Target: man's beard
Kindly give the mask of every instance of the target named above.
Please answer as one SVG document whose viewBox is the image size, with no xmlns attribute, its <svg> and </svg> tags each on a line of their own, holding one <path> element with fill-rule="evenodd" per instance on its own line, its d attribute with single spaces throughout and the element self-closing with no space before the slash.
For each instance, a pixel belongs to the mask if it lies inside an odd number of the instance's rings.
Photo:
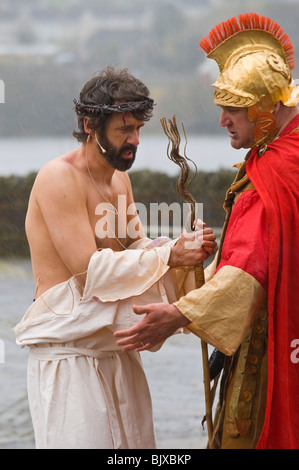
<svg viewBox="0 0 299 470">
<path fill-rule="evenodd" d="M 110 165 L 115 169 L 124 172 L 131 168 L 136 158 L 137 146 L 129 144 L 123 146 L 119 149 L 115 146 L 104 136 L 100 139 L 101 146 L 107 151 L 103 153 L 99 146 L 99 150 L 101 154 Z M 127 151 L 132 151 L 132 158 L 128 159 L 124 158 L 122 154 Z"/>
</svg>

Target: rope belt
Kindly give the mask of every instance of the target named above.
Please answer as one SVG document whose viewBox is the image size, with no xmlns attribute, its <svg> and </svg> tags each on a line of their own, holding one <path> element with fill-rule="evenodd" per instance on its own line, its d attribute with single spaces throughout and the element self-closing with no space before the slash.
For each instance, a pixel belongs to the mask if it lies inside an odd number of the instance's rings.
<svg viewBox="0 0 299 470">
<path fill-rule="evenodd" d="M 98 359 L 113 358 L 116 353 L 121 353 L 121 351 L 103 351 L 84 348 L 71 347 L 55 346 L 51 347 L 47 346 L 48 347 L 30 347 L 30 356 L 36 359 L 46 361 L 55 361 L 65 359 L 72 357 L 85 356 L 94 358 Z"/>
</svg>

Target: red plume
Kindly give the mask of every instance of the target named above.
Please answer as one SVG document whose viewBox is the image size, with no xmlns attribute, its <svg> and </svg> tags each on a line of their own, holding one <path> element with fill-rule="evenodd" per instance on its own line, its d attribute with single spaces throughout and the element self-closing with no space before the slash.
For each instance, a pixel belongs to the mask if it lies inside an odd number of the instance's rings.
<svg viewBox="0 0 299 470">
<path fill-rule="evenodd" d="M 295 68 L 295 59 L 294 48 L 288 35 L 276 22 L 269 18 L 253 13 L 248 13 L 246 14 L 242 14 L 237 17 L 234 17 L 224 22 L 220 23 L 213 28 L 208 35 L 203 38 L 199 43 L 200 47 L 208 54 L 210 53 L 225 40 L 238 33 L 248 30 L 260 30 L 265 31 L 271 34 L 279 41 L 283 48 L 291 70 Z"/>
</svg>

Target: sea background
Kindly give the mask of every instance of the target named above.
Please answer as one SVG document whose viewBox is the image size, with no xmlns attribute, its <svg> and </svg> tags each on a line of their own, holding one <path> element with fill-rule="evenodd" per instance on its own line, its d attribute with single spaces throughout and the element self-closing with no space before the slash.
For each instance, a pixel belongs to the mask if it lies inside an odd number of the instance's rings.
<svg viewBox="0 0 299 470">
<path fill-rule="evenodd" d="M 77 142 L 72 136 L 68 137 L 42 137 L 1 137 L 0 142 L 0 176 L 9 176 L 10 174 L 25 175 L 30 172 L 39 170 L 46 162 L 67 152 L 73 149 L 77 146 Z M 206 171 L 216 171 L 222 168 L 232 168 L 233 164 L 242 160 L 246 152 L 244 151 L 237 151 L 231 147 L 229 138 L 226 130 L 223 130 L 222 134 L 218 135 L 189 135 L 186 150 L 186 155 L 195 162 L 199 170 Z M 137 156 L 131 171 L 149 169 L 153 171 L 160 171 L 170 175 L 174 175 L 178 173 L 178 167 L 167 158 L 167 148 L 168 140 L 161 130 L 161 134 L 155 135 L 141 135 Z M 183 152 L 184 139 L 182 137 L 181 151 Z"/>
<path fill-rule="evenodd" d="M 202 428 L 201 421 L 205 413 L 201 351 L 201 341 L 192 334 L 181 334 L 168 339 L 160 350 L 154 353 L 148 352 L 141 353 L 152 396 L 157 441 L 159 449 L 198 449 L 205 448 L 208 432 Z M 32 301 L 35 289 L 32 276 L 30 260 L 10 259 L 0 261 L 0 343 L 2 347 L 0 354 L 0 378 L 1 389 L 0 398 L 0 449 L 34 449 L 34 438 L 27 398 L 26 383 L 27 349 L 20 349 L 16 344 L 12 328 L 19 322 Z M 71 150 L 76 144 L 73 138 L 26 138 L 18 139 L 8 138 L 0 139 L 0 175 L 5 176 L 12 174 L 25 175 L 31 171 L 36 171 L 49 160 Z M 228 138 L 211 136 L 189 138 L 188 155 L 195 160 L 199 168 L 209 171 L 216 171 L 220 168 L 231 168 L 237 157 L 243 158 L 241 154 L 231 149 Z M 178 170 L 174 164 L 167 159 L 165 138 L 157 136 L 143 136 L 133 170 L 147 168 L 154 171 L 158 170 L 171 174 L 176 174 Z"/>
</svg>

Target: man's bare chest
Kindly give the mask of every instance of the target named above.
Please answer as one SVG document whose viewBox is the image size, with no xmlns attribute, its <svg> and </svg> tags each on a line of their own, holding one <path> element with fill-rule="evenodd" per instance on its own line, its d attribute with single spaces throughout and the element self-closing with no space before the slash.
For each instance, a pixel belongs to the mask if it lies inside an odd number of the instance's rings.
<svg viewBox="0 0 299 470">
<path fill-rule="evenodd" d="M 87 208 L 89 220 L 93 231 L 98 248 L 110 248 L 114 250 L 118 250 L 122 249 L 126 246 L 128 238 L 127 199 L 126 195 L 120 193 L 111 197 L 109 200 L 101 195 L 93 193 L 95 192 L 90 190 L 87 202 Z"/>
</svg>

